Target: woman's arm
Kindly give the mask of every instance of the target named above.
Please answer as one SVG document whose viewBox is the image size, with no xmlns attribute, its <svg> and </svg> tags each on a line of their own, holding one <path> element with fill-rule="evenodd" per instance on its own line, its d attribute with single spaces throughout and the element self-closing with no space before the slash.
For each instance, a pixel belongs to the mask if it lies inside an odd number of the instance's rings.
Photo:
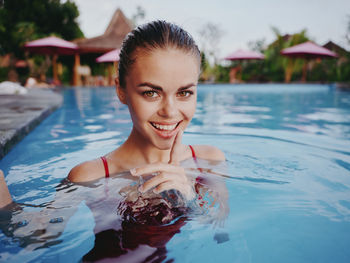
<svg viewBox="0 0 350 263">
<path fill-rule="evenodd" d="M 21 246 L 31 250 L 43 246 L 49 242 L 52 242 L 60 236 L 70 218 L 76 211 L 78 206 L 84 198 L 80 190 L 78 195 L 79 186 L 72 183 L 66 179 L 56 187 L 56 193 L 54 199 L 50 202 L 41 205 L 21 204 L 13 202 L 7 186 L 2 171 L 0 174 L 0 204 L 0 229 L 5 235 L 19 242 Z"/>
<path fill-rule="evenodd" d="M 0 208 L 2 208 L 12 203 L 12 199 L 8 189 L 7 185 L 5 181 L 4 175 L 2 170 L 0 170 Z"/>
</svg>

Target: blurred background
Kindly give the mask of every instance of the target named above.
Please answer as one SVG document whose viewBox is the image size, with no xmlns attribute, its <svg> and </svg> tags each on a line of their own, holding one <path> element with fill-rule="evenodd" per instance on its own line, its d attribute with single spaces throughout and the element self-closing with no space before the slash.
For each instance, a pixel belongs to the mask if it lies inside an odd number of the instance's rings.
<svg viewBox="0 0 350 263">
<path fill-rule="evenodd" d="M 259 1 L 255 0 L 239 1 L 180 0 L 176 1 L 164 0 L 105 0 L 97 2 L 92 0 L 0 0 L 0 81 L 10 80 L 25 85 L 29 77 L 38 81 L 56 85 L 101 86 L 112 85 L 117 62 L 97 63 L 95 59 L 109 51 L 120 48 L 122 40 L 129 31 L 136 26 L 152 20 L 163 19 L 181 26 L 193 35 L 202 52 L 202 73 L 200 81 L 204 83 L 281 82 L 306 82 L 326 83 L 330 82 L 349 83 L 350 77 L 350 1 L 342 0 L 279 1 L 275 0 Z M 26 43 L 49 36 L 55 36 L 76 44 L 78 48 L 76 54 L 52 56 L 52 54 L 39 54 L 23 47 Z M 281 54 L 281 50 L 309 41 L 336 53 L 337 58 L 316 57 L 289 57 Z M 227 59 L 228 56 L 238 50 L 253 51 L 263 55 L 263 59 Z M 302 76 L 307 70 L 307 77 Z M 53 60 L 56 66 L 52 68 Z M 52 76 L 57 74 L 57 80 Z"/>
</svg>

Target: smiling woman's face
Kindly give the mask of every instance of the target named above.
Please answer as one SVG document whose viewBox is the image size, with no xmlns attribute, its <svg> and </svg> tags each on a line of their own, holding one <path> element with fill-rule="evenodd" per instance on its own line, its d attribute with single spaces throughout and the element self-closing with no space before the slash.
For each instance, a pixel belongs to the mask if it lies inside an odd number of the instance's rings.
<svg viewBox="0 0 350 263">
<path fill-rule="evenodd" d="M 136 60 L 130 69 L 126 78 L 126 89 L 118 89 L 123 95 L 122 101 L 128 105 L 133 123 L 133 128 L 136 133 L 151 144 L 156 147 L 163 150 L 171 148 L 173 141 L 179 129 L 184 130 L 193 117 L 196 107 L 197 87 L 199 72 L 199 62 L 195 55 L 176 49 L 156 49 L 149 52 L 137 51 L 136 56 Z"/>
</svg>

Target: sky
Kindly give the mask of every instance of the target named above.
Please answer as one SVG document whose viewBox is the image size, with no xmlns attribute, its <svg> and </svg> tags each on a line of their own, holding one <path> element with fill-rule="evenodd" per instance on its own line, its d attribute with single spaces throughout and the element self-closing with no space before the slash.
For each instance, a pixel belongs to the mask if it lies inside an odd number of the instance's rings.
<svg viewBox="0 0 350 263">
<path fill-rule="evenodd" d="M 145 19 L 139 23 L 162 19 L 179 24 L 193 36 L 201 48 L 199 31 L 208 23 L 215 24 L 223 33 L 217 44 L 217 57 L 223 57 L 239 49 L 249 49 L 248 42 L 265 39 L 266 45 L 276 39 L 271 27 L 275 27 L 283 34 L 292 34 L 307 29 L 307 36 L 321 46 L 331 40 L 350 51 L 350 46 L 345 38 L 347 27 L 350 22 L 350 0 L 344 0 L 215 0 L 98 0 L 74 0 L 78 7 L 80 14 L 78 21 L 81 28 L 86 37 L 93 37 L 103 34 L 109 23 L 116 9 L 120 8 L 129 19 L 136 13 L 137 6 L 141 6 L 145 11 Z"/>
</svg>

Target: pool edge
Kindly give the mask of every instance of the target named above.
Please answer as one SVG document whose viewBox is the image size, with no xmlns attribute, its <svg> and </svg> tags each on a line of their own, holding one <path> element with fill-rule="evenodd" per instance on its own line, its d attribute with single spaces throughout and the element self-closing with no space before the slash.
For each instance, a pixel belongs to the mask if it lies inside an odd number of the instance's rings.
<svg viewBox="0 0 350 263">
<path fill-rule="evenodd" d="M 61 106 L 63 102 L 63 98 L 62 95 L 52 90 L 44 89 L 29 89 L 27 94 L 23 95 L 0 95 L 0 102 L 0 160 L 19 142 L 53 112 Z"/>
</svg>

